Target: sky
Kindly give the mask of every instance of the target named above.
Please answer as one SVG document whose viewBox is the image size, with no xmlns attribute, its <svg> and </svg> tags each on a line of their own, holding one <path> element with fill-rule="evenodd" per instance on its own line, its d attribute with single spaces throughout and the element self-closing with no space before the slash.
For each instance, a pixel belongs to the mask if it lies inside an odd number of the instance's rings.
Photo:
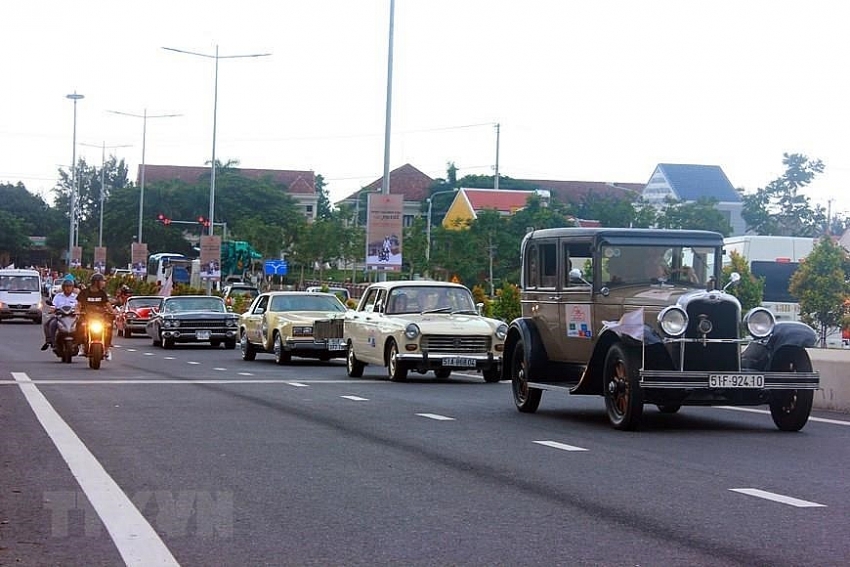
<svg viewBox="0 0 850 567">
<path fill-rule="evenodd" d="M 768 0 L 689 2 L 678 0 L 396 0 L 393 44 L 390 169 L 409 163 L 433 178 L 445 177 L 449 161 L 458 166 L 458 175 L 493 175 L 497 161 L 500 175 L 516 178 L 646 183 L 658 162 L 720 165 L 734 186 L 752 192 L 783 174 L 782 155 L 788 151 L 823 160 L 827 169 L 804 192 L 813 202 L 837 213 L 850 214 L 850 35 L 846 30 L 850 8 L 845 2 Z M 212 157 L 214 114 L 216 158 L 248 168 L 311 170 L 324 177 L 333 202 L 382 177 L 384 167 L 390 0 L 247 0 L 43 1 L 3 3 L 0 39 L 0 182 L 24 184 L 50 201 L 60 168 L 69 168 L 74 150 L 74 103 L 65 96 L 76 91 L 86 97 L 76 103 L 76 155 L 99 167 L 103 151 L 126 161 L 134 181 L 143 151 L 146 164 L 204 166 Z M 172 52 L 164 46 L 213 56 L 219 46 L 217 106 L 215 99 L 215 59 Z M 109 111 L 149 116 L 147 121 Z M 229 57 L 269 53 L 267 57 Z"/>
</svg>

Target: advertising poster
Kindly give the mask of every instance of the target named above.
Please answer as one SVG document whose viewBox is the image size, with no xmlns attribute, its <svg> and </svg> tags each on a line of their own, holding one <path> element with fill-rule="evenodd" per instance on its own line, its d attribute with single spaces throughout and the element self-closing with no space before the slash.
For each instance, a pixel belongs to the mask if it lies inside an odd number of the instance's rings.
<svg viewBox="0 0 850 567">
<path fill-rule="evenodd" d="M 402 264 L 402 239 L 403 225 L 402 221 L 403 195 L 369 194 L 368 204 L 366 264 L 371 269 L 399 271 Z"/>
<path fill-rule="evenodd" d="M 131 253 L 132 272 L 135 278 L 145 278 L 147 272 L 148 250 L 146 243 L 132 243 L 131 248 Z"/>
<path fill-rule="evenodd" d="M 590 339 L 592 338 L 591 316 L 590 306 L 586 304 L 566 304 L 567 328 L 567 337 Z"/>
<path fill-rule="evenodd" d="M 221 236 L 203 235 L 201 238 L 200 250 L 201 280 L 220 281 L 221 277 Z"/>
<path fill-rule="evenodd" d="M 71 249 L 71 255 L 70 266 L 73 268 L 80 268 L 82 264 L 82 247 L 78 246 L 73 246 Z"/>
<path fill-rule="evenodd" d="M 99 273 L 106 274 L 106 269 L 107 247 L 94 247 L 94 270 Z"/>
</svg>

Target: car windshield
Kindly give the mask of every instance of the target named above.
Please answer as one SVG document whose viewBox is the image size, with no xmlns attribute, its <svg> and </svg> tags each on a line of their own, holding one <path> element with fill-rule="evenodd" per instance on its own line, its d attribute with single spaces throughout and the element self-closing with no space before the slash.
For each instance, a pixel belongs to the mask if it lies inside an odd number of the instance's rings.
<svg viewBox="0 0 850 567">
<path fill-rule="evenodd" d="M 40 291 L 38 277 L 25 275 L 17 276 L 12 276 L 2 275 L 0 278 L 0 291 L 9 291 L 13 292 L 18 291 L 24 291 L 28 292 L 33 291 Z"/>
<path fill-rule="evenodd" d="M 166 301 L 164 307 L 163 312 L 168 313 L 175 313 L 191 311 L 227 312 L 226 308 L 222 299 L 217 297 L 177 297 Z"/>
<path fill-rule="evenodd" d="M 387 305 L 386 314 L 396 314 L 430 312 L 476 312 L 475 304 L 471 294 L 467 289 L 461 287 L 447 286 L 402 286 L 391 289 Z"/>
<path fill-rule="evenodd" d="M 159 307 L 162 302 L 162 298 L 132 298 L 127 301 L 127 309 L 135 309 L 149 307 Z"/>
<path fill-rule="evenodd" d="M 643 285 L 650 284 L 667 285 L 704 286 L 710 277 L 714 276 L 716 249 L 709 247 L 694 247 L 667 245 L 653 246 L 603 246 L 602 251 L 602 281 L 607 285 Z"/>
<path fill-rule="evenodd" d="M 345 307 L 335 296 L 323 295 L 314 295 L 310 294 L 298 295 L 283 295 L 273 296 L 271 300 L 271 311 L 277 312 L 288 311 L 312 311 L 335 312 L 342 312 L 347 311 Z"/>
<path fill-rule="evenodd" d="M 255 288 L 231 288 L 228 295 L 231 296 L 243 296 L 256 297 L 259 295 L 259 291 Z"/>
</svg>

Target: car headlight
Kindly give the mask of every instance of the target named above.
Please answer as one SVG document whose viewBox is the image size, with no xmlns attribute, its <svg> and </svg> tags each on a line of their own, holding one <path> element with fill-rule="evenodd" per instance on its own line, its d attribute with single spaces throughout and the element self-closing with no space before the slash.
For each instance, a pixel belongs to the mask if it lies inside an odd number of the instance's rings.
<svg viewBox="0 0 850 567">
<path fill-rule="evenodd" d="M 686 331 L 688 324 L 688 317 L 686 312 L 680 306 L 668 306 L 659 313 L 657 320 L 663 332 L 667 335 L 673 337 L 681 336 Z"/>
<path fill-rule="evenodd" d="M 418 337 L 421 332 L 419 327 L 415 323 L 411 323 L 406 326 L 404 334 L 407 339 L 412 340 Z"/>
<path fill-rule="evenodd" d="M 292 332 L 293 336 L 312 336 L 313 332 L 312 326 L 292 326 Z"/>
<path fill-rule="evenodd" d="M 236 319 L 228 319 L 226 323 L 228 327 L 236 327 L 238 323 Z"/>
<path fill-rule="evenodd" d="M 497 328 L 495 332 L 496 336 L 499 340 L 503 340 L 507 337 L 508 328 L 507 324 L 501 323 Z"/>
<path fill-rule="evenodd" d="M 745 320 L 749 333 L 756 338 L 762 338 L 771 334 L 775 325 L 775 319 L 773 313 L 766 309 L 761 307 L 757 307 L 750 310 L 745 316 Z"/>
</svg>

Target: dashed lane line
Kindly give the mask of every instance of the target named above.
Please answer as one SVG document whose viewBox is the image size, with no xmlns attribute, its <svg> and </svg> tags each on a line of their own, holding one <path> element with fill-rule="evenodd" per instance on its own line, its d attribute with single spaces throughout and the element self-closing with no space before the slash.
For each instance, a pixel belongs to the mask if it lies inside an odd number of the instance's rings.
<svg viewBox="0 0 850 567">
<path fill-rule="evenodd" d="M 284 383 L 286 383 L 291 386 L 296 387 L 309 387 L 309 385 L 302 382 L 288 381 Z"/>
<path fill-rule="evenodd" d="M 353 401 L 369 401 L 367 400 L 369 399 L 354 395 L 342 395 L 341 398 L 347 399 Z"/>
<path fill-rule="evenodd" d="M 557 449 L 566 451 L 575 452 L 588 451 L 588 449 L 580 447 L 570 445 L 554 441 L 546 440 L 540 440 L 536 441 L 533 441 L 533 443 Z"/>
<path fill-rule="evenodd" d="M 156 532 L 114 480 L 109 475 L 76 434 L 47 400 L 25 373 L 13 372 L 12 375 L 39 421 L 69 467 L 71 472 L 101 520 L 125 563 L 132 566 L 146 566 L 150 565 L 175 566 L 179 564 Z"/>
<path fill-rule="evenodd" d="M 754 488 L 736 488 L 728 490 L 735 492 L 752 496 L 784 504 L 802 508 L 821 507 L 826 507 L 826 505 L 799 499 Z"/>
<path fill-rule="evenodd" d="M 454 418 L 438 414 L 426 413 L 418 413 L 415 415 L 422 417 L 434 420 L 441 421 L 453 421 L 456 419 Z"/>
</svg>

